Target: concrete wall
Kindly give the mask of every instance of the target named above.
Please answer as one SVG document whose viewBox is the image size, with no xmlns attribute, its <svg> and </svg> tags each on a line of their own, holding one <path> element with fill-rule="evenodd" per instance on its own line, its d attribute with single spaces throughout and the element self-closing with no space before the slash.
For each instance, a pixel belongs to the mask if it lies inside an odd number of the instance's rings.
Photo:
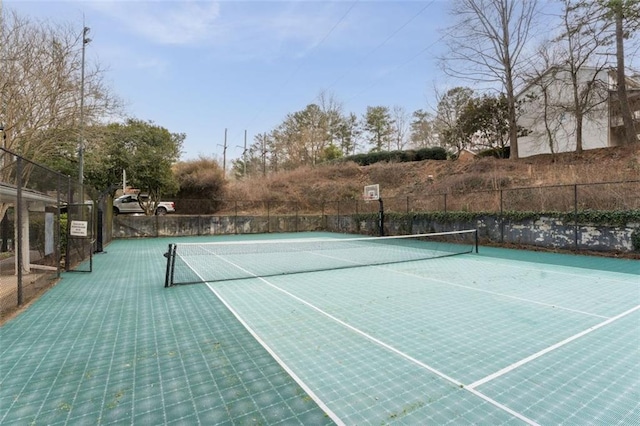
<svg viewBox="0 0 640 426">
<path fill-rule="evenodd" d="M 547 217 L 519 221 L 501 220 L 495 216 L 484 216 L 468 222 L 449 222 L 445 223 L 404 215 L 393 220 L 385 219 L 385 235 L 414 234 L 478 228 L 480 242 L 489 242 L 519 244 L 562 249 L 572 249 L 611 252 L 633 252 L 632 232 L 640 232 L 640 223 L 633 223 L 626 226 L 613 226 L 590 224 L 566 224 L 557 218 Z M 147 217 L 121 215 L 114 218 L 113 231 L 116 238 L 187 236 L 234 234 L 327 231 L 371 235 L 378 235 L 377 218 L 373 215 L 362 220 L 362 216 L 312 215 L 259 217 L 247 216 L 183 216 L 171 215 Z"/>
<path fill-rule="evenodd" d="M 556 218 L 543 216 L 538 219 L 530 219 L 518 221 L 502 220 L 496 216 L 485 216 L 469 222 L 440 223 L 426 220 L 411 218 L 409 214 L 404 220 L 385 221 L 385 233 L 390 235 L 411 233 L 412 234 L 469 229 L 478 229 L 480 242 L 488 242 L 529 245 L 548 248 L 569 249 L 609 252 L 633 252 L 632 237 L 633 232 L 640 232 L 640 223 L 634 223 L 623 226 L 617 226 L 590 224 L 567 224 Z M 354 224 L 353 229 L 363 229 L 363 224 Z M 367 223 L 364 228 L 371 229 L 373 223 Z"/>
<path fill-rule="evenodd" d="M 113 238 L 151 237 L 184 236 L 194 236 L 236 234 L 296 232 L 309 231 L 318 231 L 324 229 L 324 219 L 321 215 L 263 216 L 185 216 L 171 215 L 159 216 L 142 216 L 120 215 L 113 218 Z"/>
</svg>

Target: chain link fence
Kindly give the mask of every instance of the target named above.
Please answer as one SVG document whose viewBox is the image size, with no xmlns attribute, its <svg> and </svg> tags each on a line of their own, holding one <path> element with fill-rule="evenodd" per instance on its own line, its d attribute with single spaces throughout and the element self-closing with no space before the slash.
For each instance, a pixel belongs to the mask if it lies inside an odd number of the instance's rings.
<svg viewBox="0 0 640 426">
<path fill-rule="evenodd" d="M 18 307 L 27 303 L 56 282 L 63 270 L 90 270 L 83 264 L 92 256 L 96 232 L 95 221 L 96 205 L 88 188 L 66 176 L 0 147 L 0 312 L 3 316 Z M 71 223 L 87 232 L 70 232 Z"/>
<path fill-rule="evenodd" d="M 438 212 L 460 212 L 500 214 L 507 212 L 536 212 L 543 213 L 554 212 L 567 213 L 591 210 L 608 211 L 640 210 L 640 180 L 627 181 L 512 188 L 493 190 L 424 194 L 411 196 L 383 197 L 385 213 Z M 359 199 L 300 201 L 266 200 L 190 200 L 176 200 L 176 214 L 187 215 L 198 215 L 243 216 L 247 215 L 260 216 L 319 214 L 326 215 L 347 215 L 373 213 L 377 212 L 379 208 L 378 202 L 370 202 Z"/>
</svg>

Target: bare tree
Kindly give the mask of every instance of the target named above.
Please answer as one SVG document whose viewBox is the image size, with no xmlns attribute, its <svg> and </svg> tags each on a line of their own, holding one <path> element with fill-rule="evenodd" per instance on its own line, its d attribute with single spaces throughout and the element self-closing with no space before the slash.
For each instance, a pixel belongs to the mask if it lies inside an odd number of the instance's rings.
<svg viewBox="0 0 640 426">
<path fill-rule="evenodd" d="M 623 143 L 630 144 L 636 142 L 638 130 L 634 124 L 633 113 L 629 101 L 626 83 L 625 48 L 624 41 L 632 38 L 640 28 L 640 0 L 572 0 L 571 3 L 576 16 L 575 21 L 579 26 L 593 30 L 597 39 L 601 54 L 610 55 L 607 46 L 614 46 L 614 51 L 612 55 L 616 57 L 616 71 L 617 95 L 612 110 L 622 118 Z"/>
<path fill-rule="evenodd" d="M 260 133 L 254 136 L 254 142 L 248 150 L 249 173 L 254 175 L 261 174 L 265 176 L 267 172 L 267 160 L 269 159 L 270 147 L 273 143 L 273 139 L 272 135 L 265 133 Z M 277 161 L 278 155 L 277 151 L 272 150 L 270 155 L 275 156 L 275 160 L 273 159 L 277 169 Z"/>
<path fill-rule="evenodd" d="M 412 112 L 413 119 L 410 125 L 410 133 L 409 137 L 411 142 L 411 146 L 415 148 L 420 148 L 437 146 L 439 142 L 437 133 L 435 129 L 435 119 L 431 114 L 421 109 Z"/>
<path fill-rule="evenodd" d="M 323 89 L 318 96 L 318 105 L 322 113 L 322 127 L 324 127 L 325 133 L 325 146 L 334 145 L 340 140 L 339 134 L 342 121 L 342 113 L 343 107 L 341 102 L 331 93 Z"/>
<path fill-rule="evenodd" d="M 631 34 L 640 27 L 640 2 L 637 0 L 609 0 L 605 2 L 605 7 L 608 7 L 613 17 L 615 25 L 615 39 L 616 49 L 617 71 L 618 99 L 624 127 L 625 141 L 628 144 L 638 142 L 638 129 L 634 124 L 633 116 L 630 108 L 626 86 L 625 69 L 624 40 L 626 34 Z"/>
<path fill-rule="evenodd" d="M 516 81 L 525 60 L 525 47 L 529 39 L 538 4 L 537 0 L 456 0 L 452 9 L 452 14 L 457 22 L 447 30 L 449 53 L 443 60 L 445 70 L 449 75 L 487 84 L 499 83 L 501 92 L 505 93 L 508 105 L 510 153 L 511 158 L 518 159 L 518 135 L 515 91 Z"/>
<path fill-rule="evenodd" d="M 554 157 L 558 149 L 558 137 L 563 129 L 564 108 L 558 103 L 553 90 L 560 81 L 557 75 L 560 70 L 555 64 L 559 62 L 557 45 L 546 41 L 540 46 L 535 63 L 540 65 L 528 73 L 530 82 L 523 97 L 519 100 L 521 104 L 521 111 L 520 122 L 531 130 L 530 136 L 535 143 L 547 146 Z"/>
<path fill-rule="evenodd" d="M 589 2 L 583 3 L 570 0 L 563 0 L 563 12 L 562 17 L 563 33 L 553 41 L 561 45 L 565 53 L 564 58 L 558 65 L 569 74 L 571 85 L 571 98 L 572 102 L 565 106 L 566 111 L 575 117 L 575 132 L 576 152 L 580 154 L 583 150 L 583 118 L 607 101 L 606 72 L 606 60 L 601 56 L 596 55 L 602 44 L 602 26 L 592 21 L 584 21 L 580 19 L 580 14 L 592 15 L 597 12 L 595 3 Z"/>
<path fill-rule="evenodd" d="M 409 116 L 405 108 L 396 104 L 392 109 L 393 131 L 393 138 L 395 142 L 395 150 L 403 150 L 407 136 L 409 123 Z"/>
<path fill-rule="evenodd" d="M 434 122 L 434 127 L 437 133 L 442 146 L 449 146 L 455 149 L 457 152 L 468 146 L 470 142 L 460 127 L 458 121 L 464 110 L 472 98 L 474 94 L 473 90 L 467 87 L 455 87 L 442 94 L 436 91 L 437 107 L 436 116 Z"/>
<path fill-rule="evenodd" d="M 82 31 L 69 25 L 56 25 L 27 19 L 10 10 L 0 10 L 0 123 L 3 127 L 3 146 L 38 162 L 48 162 L 53 157 L 67 156 L 71 162 L 76 160 L 76 143 L 79 133 L 81 65 Z M 101 81 L 105 71 L 96 64 L 90 64 L 85 75 L 85 122 L 90 125 L 118 109 L 118 101 Z M 0 174 L 0 180 L 10 183 L 10 171 L 4 169 Z M 26 169 L 22 179 L 27 182 L 30 169 Z M 6 206 L 0 206 L 0 218 L 4 213 Z"/>
<path fill-rule="evenodd" d="M 80 106 L 81 49 L 83 41 L 83 32 L 69 25 L 54 25 L 22 18 L 17 13 L 10 11 L 2 15 L 0 38 L 1 51 L 0 94 L 2 113 L 0 120 L 4 124 L 7 147 L 39 162 L 61 149 L 75 150 L 67 145 L 70 141 L 78 141 Z M 97 122 L 103 117 L 117 110 L 120 104 L 103 82 L 104 70 L 97 64 L 88 65 L 85 77 L 85 120 L 89 125 Z"/>
</svg>

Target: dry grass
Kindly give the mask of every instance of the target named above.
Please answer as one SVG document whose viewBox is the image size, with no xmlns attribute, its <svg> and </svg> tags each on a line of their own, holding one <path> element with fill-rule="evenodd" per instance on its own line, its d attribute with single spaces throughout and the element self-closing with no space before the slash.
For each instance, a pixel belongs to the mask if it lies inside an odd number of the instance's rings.
<svg viewBox="0 0 640 426">
<path fill-rule="evenodd" d="M 237 200 L 267 200 L 276 203 L 293 202 L 302 210 L 315 208 L 321 201 L 350 200 L 361 200 L 363 185 L 379 183 L 383 198 L 407 198 L 418 199 L 444 193 L 456 195 L 461 209 L 477 210 L 483 206 L 495 206 L 495 201 L 486 195 L 488 191 L 511 188 L 621 181 L 640 180 L 640 145 L 586 151 L 581 156 L 571 152 L 554 156 L 544 155 L 516 160 L 502 160 L 490 158 L 478 158 L 466 161 L 439 161 L 431 160 L 409 163 L 378 163 L 370 166 L 360 167 L 353 163 L 302 168 L 230 183 L 226 198 Z M 565 210 L 571 204 L 573 195 L 565 189 L 549 189 L 544 191 L 532 190 L 527 194 L 512 195 L 506 202 L 516 210 L 526 209 Z M 627 194 L 608 194 L 612 191 L 624 192 L 624 188 L 594 189 L 584 197 L 602 198 L 601 206 L 618 205 L 621 198 L 634 198 Z M 627 208 L 638 208 L 637 195 L 631 202 L 623 201 Z"/>
<path fill-rule="evenodd" d="M 354 163 L 347 163 L 342 165 L 331 165 L 319 167 L 304 167 L 291 171 L 276 173 L 245 180 L 232 182 L 227 189 L 227 198 L 234 200 L 266 200 L 274 202 L 288 202 L 297 203 L 302 206 L 313 205 L 325 200 L 351 199 L 359 197 L 366 180 L 362 169 Z"/>
</svg>

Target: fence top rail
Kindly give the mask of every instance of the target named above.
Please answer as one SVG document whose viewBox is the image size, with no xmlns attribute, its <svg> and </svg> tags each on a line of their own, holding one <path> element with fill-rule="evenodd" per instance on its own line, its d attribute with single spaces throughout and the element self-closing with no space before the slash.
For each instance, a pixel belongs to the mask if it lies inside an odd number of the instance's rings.
<svg viewBox="0 0 640 426">
<path fill-rule="evenodd" d="M 569 188 L 577 186 L 586 186 L 640 183 L 640 180 L 628 180 L 624 181 L 611 181 L 601 182 L 581 183 L 563 184 L 507 188 L 487 189 L 475 191 L 453 192 L 438 192 L 423 194 L 417 196 L 401 195 L 386 197 L 384 198 L 388 200 L 399 199 L 405 200 L 409 198 L 423 198 L 426 196 L 442 196 L 464 194 L 494 193 L 501 191 L 512 191 L 536 189 L 565 188 Z M 210 200 L 212 201 L 227 203 L 252 203 L 289 204 L 304 204 L 304 202 L 291 200 L 252 199 L 233 199 L 215 198 Z M 345 198 L 341 199 L 332 199 L 334 200 L 321 199 L 315 200 L 320 204 L 342 202 L 364 202 L 364 200 L 356 198 Z"/>
<path fill-rule="evenodd" d="M 16 157 L 31 164 L 32 165 L 47 171 L 56 175 L 56 176 L 69 179 L 71 177 L 60 172 L 52 169 L 44 165 L 40 164 L 28 159 L 21 155 L 14 152 L 3 147 L 0 147 L 0 151 L 3 151 L 9 155 Z"/>
<path fill-rule="evenodd" d="M 613 184 L 621 184 L 640 183 L 640 180 L 628 180 L 624 181 L 615 181 L 595 182 L 581 183 L 563 184 L 547 185 L 537 186 L 521 187 L 505 188 L 501 188 L 495 191 L 501 190 L 504 191 L 520 190 L 533 189 L 541 189 L 554 188 L 565 187 L 588 186 L 604 185 Z"/>
</svg>

